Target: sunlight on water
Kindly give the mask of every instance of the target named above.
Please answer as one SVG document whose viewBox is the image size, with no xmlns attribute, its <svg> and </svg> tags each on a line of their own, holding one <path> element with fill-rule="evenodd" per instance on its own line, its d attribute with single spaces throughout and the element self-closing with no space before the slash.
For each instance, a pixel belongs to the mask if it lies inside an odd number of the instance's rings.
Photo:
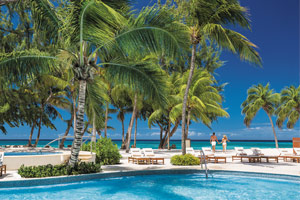
<svg viewBox="0 0 300 200">
<path fill-rule="evenodd" d="M 0 189 L 0 199 L 14 200 L 25 199 L 36 200 L 40 199 L 51 200 L 84 199 L 88 200 L 101 199 L 117 199 L 121 200 L 132 199 L 136 200 L 140 199 L 144 200 L 153 199 L 209 199 L 252 199 L 278 199 L 287 200 L 300 198 L 300 181 L 292 181 L 276 178 L 264 178 L 251 176 L 215 174 L 213 178 L 206 179 L 203 174 L 190 174 L 188 175 L 156 175 L 129 177 L 111 178 L 74 183 L 34 187 L 14 188 L 6 189 L 4 188 Z"/>
</svg>

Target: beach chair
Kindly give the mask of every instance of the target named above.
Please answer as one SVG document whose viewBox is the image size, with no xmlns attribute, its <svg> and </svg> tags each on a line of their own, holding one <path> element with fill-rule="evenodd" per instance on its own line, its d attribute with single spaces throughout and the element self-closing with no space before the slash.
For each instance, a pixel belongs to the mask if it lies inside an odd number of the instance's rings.
<svg viewBox="0 0 300 200">
<path fill-rule="evenodd" d="M 247 153 L 244 149 L 243 147 L 234 147 L 235 153 L 236 154 L 232 156 L 232 161 L 237 160 L 241 160 L 241 157 L 242 155 L 245 156 L 247 155 Z"/>
<path fill-rule="evenodd" d="M 214 153 L 213 153 L 211 148 L 209 147 L 202 147 L 202 151 L 204 152 L 205 156 L 214 156 Z"/>
<path fill-rule="evenodd" d="M 131 148 L 130 151 L 131 157 L 143 157 L 143 155 L 140 148 Z"/>
<path fill-rule="evenodd" d="M 6 174 L 6 165 L 3 164 L 4 156 L 4 152 L 0 152 L 0 176 L 2 176 L 3 172 Z"/>
<path fill-rule="evenodd" d="M 251 148 L 252 154 L 256 156 L 258 156 L 263 155 L 262 150 L 259 148 Z"/>
<path fill-rule="evenodd" d="M 147 157 L 155 157 L 155 155 L 152 148 L 143 148 L 143 152 L 146 158 Z"/>
<path fill-rule="evenodd" d="M 198 156 L 200 156 L 200 153 L 196 152 L 192 147 L 188 147 L 187 149 L 186 147 L 186 154 L 190 154 L 197 157 Z"/>
</svg>

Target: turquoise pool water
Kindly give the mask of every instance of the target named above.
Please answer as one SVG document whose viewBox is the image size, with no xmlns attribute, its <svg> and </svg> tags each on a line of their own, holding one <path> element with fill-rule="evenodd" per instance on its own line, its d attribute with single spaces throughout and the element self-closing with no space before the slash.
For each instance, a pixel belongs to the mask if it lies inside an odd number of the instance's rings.
<svg viewBox="0 0 300 200">
<path fill-rule="evenodd" d="M 14 200 L 25 199 L 33 200 L 38 199 L 64 200 L 71 199 L 75 200 L 80 199 L 94 200 L 99 199 L 114 199 L 123 200 L 132 199 L 139 200 L 161 199 L 184 200 L 197 199 L 214 200 L 218 199 L 223 200 L 227 199 L 234 200 L 234 199 L 245 200 L 261 199 L 266 200 L 291 200 L 299 199 L 300 193 L 300 181 L 269 178 L 265 178 L 258 176 L 229 175 L 227 174 L 216 174 L 212 177 L 206 179 L 203 174 L 171 175 L 157 175 L 137 176 L 114 178 L 103 179 L 66 184 L 33 187 L 15 188 L 6 188 L 0 189 L 0 199 Z"/>
<path fill-rule="evenodd" d="M 248 149 L 252 147 L 265 148 L 275 148 L 275 142 L 273 141 L 232 141 L 227 144 L 227 149 L 234 149 L 234 147 L 243 147 L 246 149 Z M 157 149 L 159 144 L 159 141 L 158 141 L 141 140 L 137 141 L 137 147 L 142 148 L 150 148 Z M 9 145 L 25 145 L 29 142 L 26 140 L 0 140 L 0 146 Z M 194 149 L 201 149 L 202 147 L 206 147 L 211 146 L 209 142 L 210 141 L 197 141 L 193 140 L 192 139 L 191 144 Z M 279 141 L 279 147 L 282 148 L 292 148 L 292 141 Z M 181 141 L 176 140 L 171 140 L 170 143 L 171 145 L 174 144 L 176 145 L 177 149 L 181 148 Z M 43 140 L 38 142 L 38 147 L 42 147 L 49 143 L 52 140 Z M 121 147 L 121 141 L 118 140 L 113 142 L 116 143 L 119 148 Z M 50 145 L 53 147 L 58 147 L 58 142 L 55 142 Z M 65 146 L 67 145 L 71 145 L 72 141 L 69 140 L 65 142 Z M 223 145 L 219 144 L 215 148 L 221 150 Z"/>
<path fill-rule="evenodd" d="M 60 152 L 5 152 L 5 156 L 22 156 L 37 155 L 49 155 L 56 154 L 60 154 Z"/>
</svg>

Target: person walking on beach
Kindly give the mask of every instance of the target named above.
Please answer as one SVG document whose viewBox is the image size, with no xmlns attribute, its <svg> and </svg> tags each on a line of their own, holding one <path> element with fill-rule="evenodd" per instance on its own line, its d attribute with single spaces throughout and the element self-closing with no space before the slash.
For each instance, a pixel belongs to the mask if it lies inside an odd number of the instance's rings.
<svg viewBox="0 0 300 200">
<path fill-rule="evenodd" d="M 219 143 L 217 139 L 217 137 L 213 131 L 213 134 L 210 138 L 210 142 L 212 146 L 212 150 L 214 154 L 215 152 L 216 142 L 218 142 L 219 145 Z"/>
<path fill-rule="evenodd" d="M 226 153 L 227 142 L 230 142 L 225 134 L 224 136 L 223 134 L 222 143 L 221 141 L 223 148 L 223 153 Z"/>
</svg>

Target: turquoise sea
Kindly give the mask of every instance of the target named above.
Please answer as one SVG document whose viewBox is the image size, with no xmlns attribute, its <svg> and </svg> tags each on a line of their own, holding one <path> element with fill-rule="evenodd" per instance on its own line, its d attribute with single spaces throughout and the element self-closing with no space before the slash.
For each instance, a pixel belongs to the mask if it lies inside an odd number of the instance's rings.
<svg viewBox="0 0 300 200">
<path fill-rule="evenodd" d="M 233 141 L 233 140 L 228 143 L 227 148 L 228 149 L 234 149 L 234 147 L 243 147 L 246 149 L 248 149 L 252 147 L 263 148 L 275 148 L 275 142 L 273 141 L 247 141 L 237 140 Z M 137 143 L 137 147 L 140 148 L 150 148 L 157 149 L 159 144 L 159 140 L 138 140 Z M 9 145 L 26 145 L 28 142 L 28 140 L 0 140 L 0 146 Z M 192 140 L 191 142 L 191 146 L 195 149 L 201 149 L 202 147 L 206 147 L 210 146 L 210 145 L 209 141 L 197 140 Z M 279 148 L 292 148 L 292 141 L 279 141 Z M 169 145 L 175 144 L 177 149 L 181 149 L 181 141 L 179 140 L 171 140 Z M 53 140 L 40 140 L 38 146 L 38 147 L 42 147 L 49 143 L 49 142 Z M 120 149 L 120 147 L 122 142 L 119 140 L 113 140 L 114 144 L 115 142 Z M 72 140 L 69 140 L 65 141 L 65 146 L 70 145 L 72 144 Z M 57 141 L 53 143 L 50 145 L 53 147 L 58 147 L 58 143 Z M 218 143 L 216 149 L 222 149 L 222 145 Z"/>
</svg>

